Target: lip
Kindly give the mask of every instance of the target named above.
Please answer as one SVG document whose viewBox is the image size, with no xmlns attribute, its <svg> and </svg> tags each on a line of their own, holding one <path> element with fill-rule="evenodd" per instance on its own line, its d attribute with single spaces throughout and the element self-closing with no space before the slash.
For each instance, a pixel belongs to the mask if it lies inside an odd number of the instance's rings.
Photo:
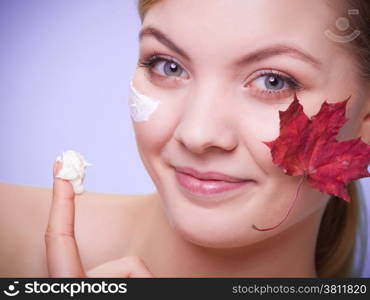
<svg viewBox="0 0 370 300">
<path fill-rule="evenodd" d="M 190 167 L 175 167 L 176 171 L 190 175 L 198 179 L 203 180 L 216 180 L 230 182 L 243 182 L 247 180 L 245 179 L 244 179 L 232 176 L 217 172 L 212 171 L 208 172 L 200 172 Z"/>
<path fill-rule="evenodd" d="M 177 180 L 184 189 L 194 195 L 199 196 L 209 196 L 221 194 L 233 191 L 242 187 L 251 182 L 253 180 L 247 180 L 216 172 L 210 172 L 202 173 L 191 168 L 187 167 L 176 167 L 175 172 Z"/>
</svg>

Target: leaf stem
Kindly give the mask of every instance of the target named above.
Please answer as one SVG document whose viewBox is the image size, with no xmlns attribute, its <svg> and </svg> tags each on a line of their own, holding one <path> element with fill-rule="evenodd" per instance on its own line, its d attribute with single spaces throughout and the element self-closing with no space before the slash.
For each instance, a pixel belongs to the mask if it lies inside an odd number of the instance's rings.
<svg viewBox="0 0 370 300">
<path fill-rule="evenodd" d="M 306 173 L 305 171 L 299 183 L 296 193 L 295 198 L 288 211 L 288 212 L 284 218 L 277 224 L 271 227 L 265 228 L 259 228 L 255 225 L 253 223 L 252 228 L 253 228 L 259 231 L 267 231 L 272 230 L 276 228 L 280 225 L 286 220 L 290 213 L 294 205 L 298 198 L 298 194 L 303 183 L 305 178 L 307 177 Z"/>
</svg>

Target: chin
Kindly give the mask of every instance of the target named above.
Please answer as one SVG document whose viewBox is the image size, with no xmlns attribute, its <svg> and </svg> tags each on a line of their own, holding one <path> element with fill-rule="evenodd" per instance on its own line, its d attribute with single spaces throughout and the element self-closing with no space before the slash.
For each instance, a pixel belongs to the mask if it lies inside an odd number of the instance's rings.
<svg viewBox="0 0 370 300">
<path fill-rule="evenodd" d="M 165 208 L 165 212 L 170 225 L 181 238 L 191 243 L 202 247 L 213 248 L 233 248 L 246 246 L 257 242 L 262 239 L 266 238 L 269 234 L 263 235 L 257 233 L 247 221 L 249 217 L 243 216 L 242 211 L 231 213 L 226 209 L 208 209 L 191 204 L 188 199 L 184 199 L 184 196 L 168 197 L 165 194 L 162 198 Z M 177 193 L 170 193 L 173 195 Z"/>
</svg>

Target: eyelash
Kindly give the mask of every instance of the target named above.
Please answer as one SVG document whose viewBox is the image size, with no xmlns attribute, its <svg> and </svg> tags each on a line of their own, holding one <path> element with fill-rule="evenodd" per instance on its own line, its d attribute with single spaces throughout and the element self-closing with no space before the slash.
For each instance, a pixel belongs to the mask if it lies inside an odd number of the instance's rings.
<svg viewBox="0 0 370 300">
<path fill-rule="evenodd" d="M 251 87 L 252 89 L 256 93 L 260 94 L 266 98 L 270 97 L 274 97 L 281 98 L 288 97 L 291 93 L 295 93 L 303 89 L 302 85 L 294 78 L 279 71 L 271 69 L 266 70 L 258 71 L 257 70 L 257 75 L 256 75 L 248 82 L 247 86 Z M 262 90 L 251 86 L 251 83 L 260 78 L 264 76 L 272 76 L 281 80 L 288 85 L 288 88 L 286 88 L 279 90 L 275 91 L 271 90 Z"/>
<path fill-rule="evenodd" d="M 281 72 L 273 69 L 259 71 L 248 83 L 247 86 L 250 86 L 251 83 L 257 79 L 264 76 L 274 76 L 274 77 L 284 81 L 288 85 L 288 89 L 279 90 L 278 91 L 268 90 L 264 90 L 253 88 L 255 93 L 259 93 L 264 97 L 277 97 L 281 98 L 287 96 L 287 90 L 291 93 L 293 92 L 295 93 L 303 88 L 301 85 L 296 79 Z M 154 52 L 139 61 L 139 66 L 147 69 L 150 74 L 161 77 L 161 80 L 167 80 L 162 78 L 166 76 L 156 74 L 153 70 L 154 66 L 159 62 L 164 61 L 170 63 L 174 63 L 184 70 L 184 69 L 179 63 L 174 60 L 165 57 L 158 53 Z M 171 77 L 170 75 L 166 77 Z"/>
<path fill-rule="evenodd" d="M 158 53 L 154 52 L 154 53 L 146 57 L 139 61 L 139 66 L 148 69 L 148 71 L 152 74 L 154 74 L 160 76 L 160 77 L 164 77 L 163 75 L 159 75 L 153 72 L 153 70 L 152 70 L 157 62 L 164 61 L 170 63 L 174 63 L 179 66 L 183 69 L 181 65 L 179 63 L 174 60 L 164 57 Z"/>
</svg>

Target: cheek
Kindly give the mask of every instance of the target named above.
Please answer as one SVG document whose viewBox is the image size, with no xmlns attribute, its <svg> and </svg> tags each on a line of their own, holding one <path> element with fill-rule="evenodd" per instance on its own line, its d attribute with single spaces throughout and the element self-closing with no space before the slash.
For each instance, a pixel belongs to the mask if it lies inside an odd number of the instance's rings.
<svg viewBox="0 0 370 300">
<path fill-rule="evenodd" d="M 299 221 L 317 211 L 321 209 L 326 205 L 326 201 L 331 197 L 311 187 L 307 180 L 304 181 L 298 192 L 298 188 L 302 178 L 302 176 L 290 176 L 283 173 L 276 177 L 276 180 L 271 183 L 272 187 L 273 195 L 269 195 L 281 202 L 281 206 L 277 206 L 280 216 L 283 216 L 288 210 L 295 199 L 297 194 L 297 200 L 294 205 L 291 214 L 288 218 L 294 223 Z"/>
<path fill-rule="evenodd" d="M 259 169 L 264 173 L 273 175 L 276 173 L 281 173 L 278 167 L 272 163 L 272 159 L 269 147 L 262 142 L 274 141 L 279 135 L 279 129 L 280 120 L 279 122 L 278 108 L 271 106 L 266 106 L 262 107 L 256 106 L 250 104 L 239 117 L 240 122 L 238 128 L 241 143 L 240 147 L 245 153 L 247 160 L 257 165 L 254 167 Z M 285 107 L 281 106 L 279 110 L 285 110 Z M 265 178 L 265 175 L 261 174 L 261 179 Z"/>
<path fill-rule="evenodd" d="M 362 121 L 364 111 L 363 108 L 364 107 L 362 103 L 363 99 L 361 99 L 361 95 L 352 95 L 351 98 L 347 104 L 346 114 L 346 118 L 349 119 L 340 130 L 338 135 L 337 140 L 341 141 L 356 138 L 360 136 L 359 126 L 361 125 L 361 119 Z"/>
<path fill-rule="evenodd" d="M 179 108 L 173 103 L 166 100 L 161 102 L 157 108 L 152 114 L 148 120 L 141 122 L 137 122 L 133 121 L 133 124 L 136 138 L 139 149 L 140 152 L 145 151 L 145 152 L 149 151 L 153 154 L 158 154 L 166 144 L 172 138 L 174 130 L 178 121 L 179 117 Z"/>
</svg>

